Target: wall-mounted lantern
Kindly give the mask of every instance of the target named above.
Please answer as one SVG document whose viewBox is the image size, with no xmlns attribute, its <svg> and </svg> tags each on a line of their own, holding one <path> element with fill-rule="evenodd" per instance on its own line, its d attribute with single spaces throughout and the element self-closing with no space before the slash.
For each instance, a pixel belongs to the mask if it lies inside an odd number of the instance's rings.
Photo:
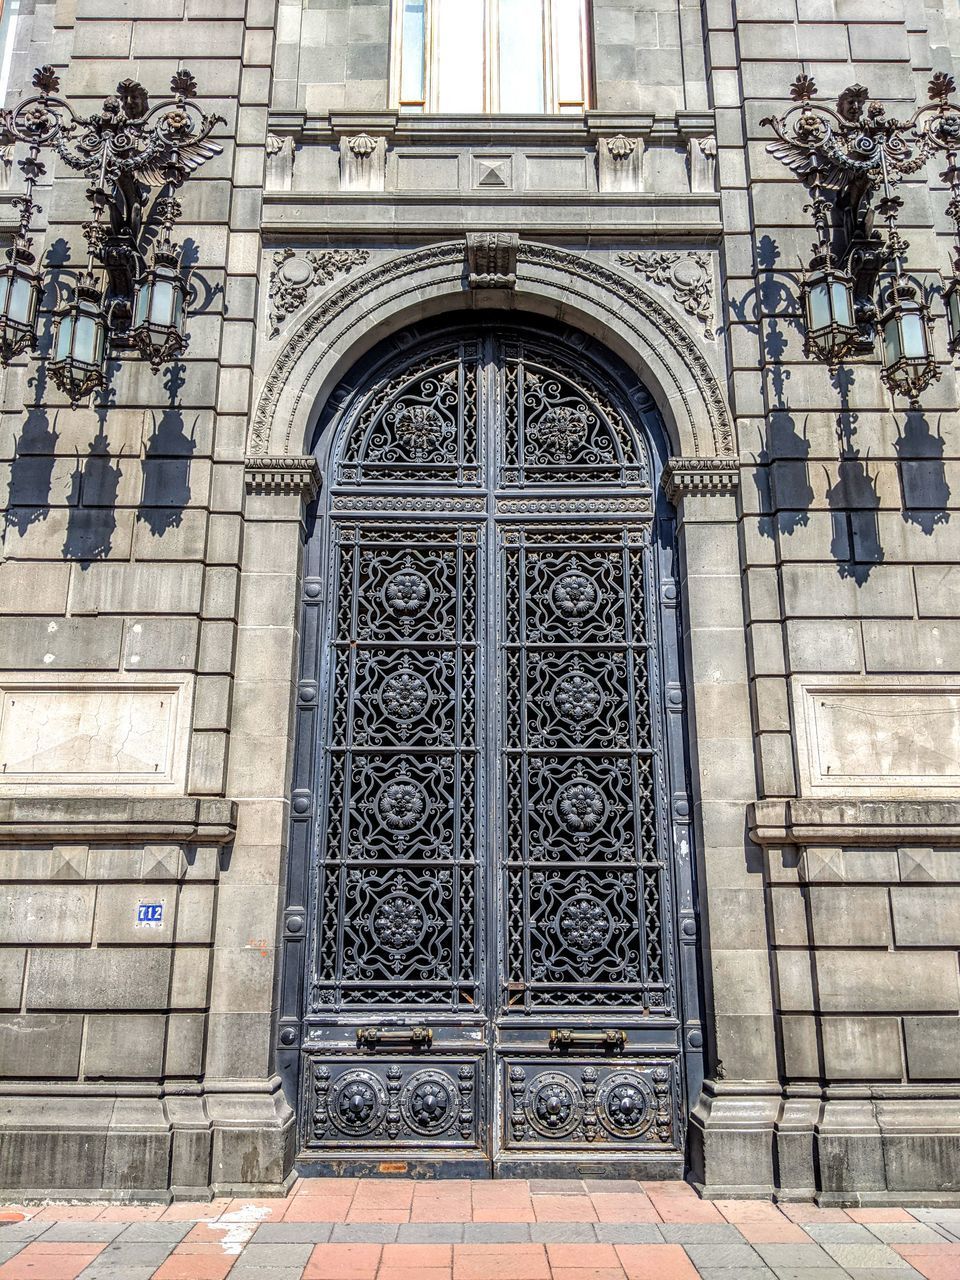
<svg viewBox="0 0 960 1280">
<path fill-rule="evenodd" d="M 124 80 L 98 113 L 83 118 L 58 94 L 59 79 L 51 66 L 38 68 L 31 83 L 38 92 L 0 115 L 0 144 L 26 143 L 28 154 L 18 163 L 25 180 L 25 192 L 13 202 L 20 211 L 20 225 L 0 270 L 0 363 L 5 365 L 28 349 L 36 349 L 38 314 L 45 281 L 36 269 L 30 225 L 39 207 L 33 198 L 36 184 L 46 171 L 39 153 L 48 147 L 88 180 L 87 196 L 94 216 L 82 226 L 87 245 L 87 266 L 56 311 L 49 371 L 53 383 L 76 405 L 105 383 L 109 352 L 133 351 L 149 362 L 154 372 L 185 350 L 187 283 L 182 270 L 180 247 L 172 242 L 173 226 L 183 210 L 174 195 L 197 167 L 223 150 L 208 137 L 224 117 L 203 112 L 194 101 L 198 85 L 189 71 L 180 69 L 171 80 L 172 97 L 150 108 L 147 92 L 136 81 Z"/>
<path fill-rule="evenodd" d="M 834 108 L 813 101 L 817 87 L 810 75 L 799 75 L 789 90 L 794 104 L 782 115 L 761 120 L 778 135 L 766 149 L 795 173 L 810 191 L 811 201 L 803 207 L 811 213 L 817 237 L 810 263 L 801 273 L 807 356 L 828 364 L 832 371 L 853 355 L 871 352 L 878 332 L 881 338 L 881 376 L 890 391 L 916 406 L 923 391 L 941 375 L 932 349 L 930 312 L 921 289 L 908 275 L 906 257 L 909 246 L 898 231 L 902 202 L 892 188 L 919 170 L 935 154 L 944 153 L 948 164 L 942 175 L 952 193 L 946 211 L 955 224 L 957 241 L 952 272 L 943 294 L 952 350 L 960 348 L 960 167 L 960 104 L 950 100 L 957 87 L 951 76 L 938 72 L 928 85 L 929 101 L 904 122 L 893 117 L 858 84 L 843 91 Z M 879 195 L 875 208 L 886 228 L 885 236 L 873 226 L 874 198 Z"/>
</svg>

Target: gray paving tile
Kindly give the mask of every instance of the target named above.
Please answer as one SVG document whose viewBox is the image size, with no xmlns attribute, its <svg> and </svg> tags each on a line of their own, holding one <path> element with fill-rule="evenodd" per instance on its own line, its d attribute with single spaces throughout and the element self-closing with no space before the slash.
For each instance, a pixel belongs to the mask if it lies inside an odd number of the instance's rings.
<svg viewBox="0 0 960 1280">
<path fill-rule="evenodd" d="M 754 1249 L 745 1243 L 719 1241 L 703 1243 L 685 1243 L 684 1247 L 693 1262 L 701 1271 L 706 1268 L 718 1269 L 735 1268 L 745 1269 L 750 1268 L 767 1269 L 763 1261 Z"/>
<path fill-rule="evenodd" d="M 399 1224 L 398 1243 L 460 1243 L 463 1239 L 464 1224 L 456 1223 L 428 1223 L 419 1222 Z"/>
<path fill-rule="evenodd" d="M 30 1242 L 26 1241 L 15 1241 L 5 1242 L 0 1236 L 0 1264 L 9 1260 L 22 1250 Z"/>
<path fill-rule="evenodd" d="M 334 1243 L 392 1243 L 397 1240 L 398 1232 L 398 1224 L 384 1223 L 365 1223 L 343 1224 L 334 1224 L 330 1240 Z"/>
<path fill-rule="evenodd" d="M 54 1225 L 52 1221 L 39 1221 L 27 1220 L 19 1223 L 14 1223 L 0 1228 L 0 1239 L 7 1241 L 13 1240 L 28 1241 L 41 1237 Z"/>
<path fill-rule="evenodd" d="M 532 1179 L 529 1183 L 529 1190 L 532 1195 L 544 1194 L 557 1195 L 583 1195 L 585 1187 L 583 1182 L 578 1179 Z"/>
<path fill-rule="evenodd" d="M 909 1210 L 919 1221 L 927 1223 L 940 1223 L 948 1227 L 953 1231 L 960 1231 L 960 1208 L 950 1207 L 917 1207 Z"/>
<path fill-rule="evenodd" d="M 866 1245 L 875 1244 L 876 1238 L 866 1226 L 851 1222 L 844 1223 L 806 1223 L 803 1228 L 812 1238 L 821 1243 L 860 1243 Z"/>
<path fill-rule="evenodd" d="M 333 1227 L 333 1223 L 318 1223 L 314 1222 L 292 1223 L 263 1223 L 258 1226 L 252 1238 L 253 1243 L 298 1243 L 302 1242 L 325 1243 L 329 1241 Z"/>
<path fill-rule="evenodd" d="M 248 1265 L 242 1255 L 240 1259 L 229 1272 L 231 1280 L 301 1280 L 304 1268 L 297 1266 L 272 1267 L 256 1265 Z"/>
<path fill-rule="evenodd" d="M 701 1280 L 777 1280 L 774 1272 L 765 1267 L 718 1267 L 698 1268 Z"/>
<path fill-rule="evenodd" d="M 777 1280 L 848 1280 L 848 1273 L 840 1267 L 834 1266 L 818 1268 L 785 1266 L 773 1268 Z"/>
<path fill-rule="evenodd" d="M 662 1223 L 657 1225 L 665 1241 L 669 1243 L 694 1244 L 720 1242 L 743 1243 L 743 1237 L 736 1227 L 729 1224 L 707 1223 L 694 1224 L 684 1223 Z"/>
<path fill-rule="evenodd" d="M 866 1269 L 870 1268 L 883 1269 L 903 1266 L 903 1259 L 886 1245 L 876 1241 L 872 1244 L 824 1242 L 824 1248 L 839 1265 L 847 1270 L 854 1268 Z"/>
<path fill-rule="evenodd" d="M 314 1247 L 313 1242 L 253 1242 L 247 1244 L 240 1256 L 244 1263 L 265 1267 L 291 1267 L 298 1266 L 303 1269 Z"/>
<path fill-rule="evenodd" d="M 124 1265 L 103 1264 L 98 1258 L 80 1274 L 79 1280 L 151 1280 L 156 1269 L 148 1266 L 131 1267 Z"/>
<path fill-rule="evenodd" d="M 594 1193 L 602 1192 L 622 1194 L 627 1193 L 637 1193 L 642 1190 L 640 1181 L 630 1179 L 618 1179 L 591 1178 L 583 1180 L 586 1191 Z"/>
<path fill-rule="evenodd" d="M 664 1241 L 661 1228 L 657 1224 L 647 1223 L 599 1223 L 594 1224 L 598 1240 L 605 1243 L 622 1244 L 656 1244 Z"/>
<path fill-rule="evenodd" d="M 128 1224 L 107 1222 L 62 1220 L 54 1222 L 44 1237 L 45 1241 L 86 1242 L 111 1242 L 120 1235 Z"/>
<path fill-rule="evenodd" d="M 463 1239 L 465 1243 L 530 1243 L 530 1224 L 522 1223 L 465 1223 Z"/>
<path fill-rule="evenodd" d="M 588 1222 L 545 1222 L 530 1225 L 530 1240 L 535 1243 L 597 1243 L 596 1224 Z"/>
<path fill-rule="evenodd" d="M 142 1221 L 128 1224 L 118 1239 L 126 1243 L 170 1242 L 179 1243 L 195 1226 L 195 1222 L 176 1222 Z"/>
<path fill-rule="evenodd" d="M 98 1257 L 97 1261 L 112 1265 L 144 1266 L 151 1265 L 157 1268 L 168 1257 L 175 1247 L 175 1242 L 138 1243 L 119 1241 L 109 1245 Z"/>
<path fill-rule="evenodd" d="M 879 1240 L 889 1243 L 943 1243 L 946 1237 L 933 1226 L 923 1223 L 894 1222 L 896 1223 L 869 1223 L 869 1229 Z"/>
<path fill-rule="evenodd" d="M 922 1274 L 907 1265 L 902 1267 L 876 1268 L 849 1268 L 846 1273 L 854 1280 L 923 1280 Z"/>
<path fill-rule="evenodd" d="M 753 1246 L 769 1267 L 831 1268 L 835 1267 L 835 1263 L 828 1253 L 818 1244 L 782 1243 L 778 1244 L 758 1244 Z"/>
</svg>

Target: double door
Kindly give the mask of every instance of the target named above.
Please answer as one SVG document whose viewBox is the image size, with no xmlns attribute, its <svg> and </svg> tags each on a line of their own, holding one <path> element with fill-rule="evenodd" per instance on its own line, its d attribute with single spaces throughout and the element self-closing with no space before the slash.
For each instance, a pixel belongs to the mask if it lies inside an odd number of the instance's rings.
<svg viewBox="0 0 960 1280">
<path fill-rule="evenodd" d="M 496 331 L 439 340 L 379 369 L 345 411 L 328 460 L 329 485 L 306 579 L 288 927 L 279 1048 L 300 1109 L 300 1168 L 525 1174 L 537 1171 L 675 1173 L 681 1168 L 691 1045 L 696 1046 L 694 915 L 685 834 L 682 728 L 669 545 L 655 519 L 649 444 L 635 410 L 594 370 L 567 362 L 561 347 Z"/>
</svg>

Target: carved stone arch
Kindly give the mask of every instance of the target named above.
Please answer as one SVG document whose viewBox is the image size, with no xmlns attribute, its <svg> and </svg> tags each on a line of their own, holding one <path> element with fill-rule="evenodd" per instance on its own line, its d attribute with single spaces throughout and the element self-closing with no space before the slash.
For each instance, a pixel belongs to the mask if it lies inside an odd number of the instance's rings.
<svg viewBox="0 0 960 1280">
<path fill-rule="evenodd" d="M 701 349 L 697 335 L 662 302 L 625 275 L 571 252 L 548 245 L 520 242 L 516 287 L 506 304 L 520 312 L 552 316 L 601 340 L 632 369 L 650 392 L 663 415 L 673 454 L 679 458 L 734 459 L 733 431 L 722 388 Z M 282 349 L 263 385 L 254 415 L 247 451 L 250 456 L 284 457 L 303 453 L 308 447 L 320 409 L 328 395 L 352 365 L 379 340 L 421 318 L 478 306 L 478 293 L 464 290 L 464 242 L 452 241 L 417 249 L 380 263 L 340 284 L 307 313 Z"/>
</svg>

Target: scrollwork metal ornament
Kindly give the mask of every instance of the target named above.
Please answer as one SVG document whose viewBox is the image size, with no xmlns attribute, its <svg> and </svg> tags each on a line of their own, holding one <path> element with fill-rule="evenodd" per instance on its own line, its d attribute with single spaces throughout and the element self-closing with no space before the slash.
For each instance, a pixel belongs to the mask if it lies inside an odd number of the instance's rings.
<svg viewBox="0 0 960 1280">
<path fill-rule="evenodd" d="M 944 294 L 954 347 L 960 339 L 960 241 L 960 103 L 951 99 L 957 88 L 952 76 L 938 72 L 928 84 L 928 101 L 904 121 L 892 115 L 859 84 L 842 91 L 834 108 L 816 100 L 817 85 L 810 75 L 800 74 L 789 89 L 793 104 L 781 115 L 760 121 L 777 135 L 766 149 L 797 175 L 811 193 L 808 205 L 817 234 L 814 255 L 803 283 L 807 333 L 806 353 L 835 367 L 851 355 L 871 348 L 876 329 L 882 335 L 882 378 L 892 393 L 902 395 L 916 406 L 922 392 L 941 375 L 931 349 L 929 310 L 920 289 L 907 275 L 906 254 L 909 247 L 897 229 L 902 203 L 893 188 L 921 170 L 934 155 L 946 156 L 943 178 L 952 193 L 946 210 L 957 228 L 957 248 L 950 285 Z M 870 213 L 876 196 L 879 216 L 886 225 L 886 238 L 870 226 Z M 888 273 L 878 308 L 873 295 L 881 269 Z M 846 225 L 837 227 L 839 214 Z"/>
<path fill-rule="evenodd" d="M 125 79 L 94 114 L 82 117 L 59 93 L 61 81 L 51 66 L 37 69 L 31 84 L 37 92 L 0 114 L 0 146 L 26 145 L 28 154 L 19 166 L 25 177 L 25 193 L 14 201 L 22 218 L 5 266 L 0 267 L 0 364 L 36 345 L 36 326 L 42 283 L 34 271 L 30 225 L 39 208 L 34 199 L 35 184 L 47 172 L 39 157 L 42 150 L 52 150 L 66 166 L 84 176 L 93 216 L 82 227 L 88 250 L 86 268 L 57 311 L 49 371 L 52 379 L 74 406 L 106 382 L 106 357 L 110 346 L 136 350 L 156 370 L 179 355 L 186 345 L 185 312 L 187 285 L 181 274 L 181 251 L 170 236 L 182 209 L 173 196 L 198 167 L 223 150 L 210 135 L 225 118 L 204 112 L 195 102 L 198 85 L 190 72 L 182 68 L 171 78 L 171 97 L 151 107 L 146 89 L 134 80 Z M 145 241 L 157 239 L 151 266 L 146 263 Z"/>
</svg>

